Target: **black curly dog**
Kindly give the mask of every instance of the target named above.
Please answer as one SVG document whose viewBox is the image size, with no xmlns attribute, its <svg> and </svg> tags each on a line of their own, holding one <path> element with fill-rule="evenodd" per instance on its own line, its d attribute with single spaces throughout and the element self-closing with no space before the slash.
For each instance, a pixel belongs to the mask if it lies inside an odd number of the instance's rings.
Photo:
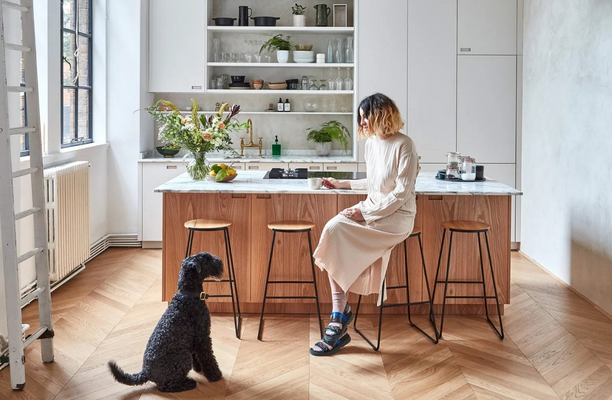
<svg viewBox="0 0 612 400">
<path fill-rule="evenodd" d="M 196 381 L 186 376 L 191 369 L 203 374 L 209 381 L 214 382 L 222 379 L 222 374 L 212 350 L 212 343 L 210 335 L 210 314 L 205 302 L 199 298 L 202 291 L 202 282 L 209 277 L 220 279 L 223 269 L 221 260 L 210 254 L 203 252 L 187 258 L 183 261 L 177 286 L 179 291 L 173 298 L 150 337 L 144 354 L 142 371 L 135 374 L 127 374 L 118 367 L 113 360 L 108 363 L 111 371 L 117 381 L 127 385 L 141 385 L 149 381 L 155 382 L 160 392 L 177 392 L 194 389 L 197 385 Z"/>
</svg>

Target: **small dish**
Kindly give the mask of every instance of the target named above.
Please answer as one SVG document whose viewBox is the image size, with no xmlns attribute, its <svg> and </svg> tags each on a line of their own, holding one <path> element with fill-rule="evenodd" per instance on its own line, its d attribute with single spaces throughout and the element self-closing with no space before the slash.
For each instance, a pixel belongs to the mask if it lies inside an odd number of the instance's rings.
<svg viewBox="0 0 612 400">
<path fill-rule="evenodd" d="M 212 181 L 216 183 L 223 183 L 231 181 L 237 177 L 237 174 L 233 174 L 235 175 L 227 175 L 224 179 L 220 181 L 216 181 L 216 177 L 214 176 L 208 175 L 206 176 L 206 180 Z"/>
<path fill-rule="evenodd" d="M 285 82 L 269 82 L 268 84 L 268 88 L 271 90 L 286 90 L 287 88 L 287 83 Z"/>
</svg>

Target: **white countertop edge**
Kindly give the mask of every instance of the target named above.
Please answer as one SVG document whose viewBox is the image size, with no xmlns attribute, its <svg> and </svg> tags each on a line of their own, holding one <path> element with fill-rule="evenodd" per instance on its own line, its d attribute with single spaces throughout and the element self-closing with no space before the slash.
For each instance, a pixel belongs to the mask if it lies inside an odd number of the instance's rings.
<svg viewBox="0 0 612 400">
<path fill-rule="evenodd" d="M 301 163 L 348 163 L 355 164 L 359 162 L 351 157 L 350 159 L 335 157 L 320 157 L 297 156 L 293 157 L 269 158 L 239 158 L 235 159 L 217 158 L 207 158 L 208 161 L 212 163 L 217 163 L 222 162 L 227 164 L 234 163 Z M 182 163 L 183 161 L 182 157 L 176 157 L 174 158 L 151 158 L 139 159 L 137 163 Z"/>
</svg>

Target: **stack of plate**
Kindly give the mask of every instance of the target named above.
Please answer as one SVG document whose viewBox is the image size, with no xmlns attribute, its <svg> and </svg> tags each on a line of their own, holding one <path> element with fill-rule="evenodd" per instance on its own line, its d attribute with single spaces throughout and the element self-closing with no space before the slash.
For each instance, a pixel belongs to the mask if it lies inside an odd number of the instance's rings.
<svg viewBox="0 0 612 400">
<path fill-rule="evenodd" d="M 293 59 L 295 63 L 311 63 L 315 61 L 315 55 L 314 51 L 300 51 L 296 50 L 294 51 L 293 52 Z"/>
<path fill-rule="evenodd" d="M 250 89 L 250 85 L 249 83 L 241 82 L 243 83 L 237 82 L 235 82 L 228 85 L 231 90 L 241 90 Z"/>
</svg>

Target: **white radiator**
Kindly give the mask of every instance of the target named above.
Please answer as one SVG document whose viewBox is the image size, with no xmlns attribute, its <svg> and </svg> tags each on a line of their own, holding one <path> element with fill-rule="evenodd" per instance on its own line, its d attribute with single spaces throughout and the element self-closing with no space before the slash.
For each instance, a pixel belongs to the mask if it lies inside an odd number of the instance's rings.
<svg viewBox="0 0 612 400">
<path fill-rule="evenodd" d="M 89 195 L 88 162 L 73 162 L 44 170 L 47 219 L 50 278 L 52 282 L 60 280 L 79 267 L 90 257 L 89 229 Z"/>
</svg>

